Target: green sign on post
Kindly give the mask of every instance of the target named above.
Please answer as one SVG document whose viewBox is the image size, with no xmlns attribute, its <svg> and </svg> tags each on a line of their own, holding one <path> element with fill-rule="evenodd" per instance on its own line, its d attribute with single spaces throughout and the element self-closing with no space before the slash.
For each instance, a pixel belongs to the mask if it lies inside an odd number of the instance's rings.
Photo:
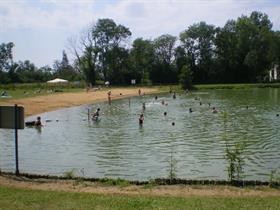
<svg viewBox="0 0 280 210">
<path fill-rule="evenodd" d="M 16 175 L 19 175 L 18 156 L 18 129 L 24 129 L 24 108 L 21 106 L 17 106 L 17 104 L 14 105 L 16 106 L 0 106 L 0 128 L 13 129 L 15 129 L 15 156 L 16 168 L 16 172 L 15 170 Z"/>
</svg>

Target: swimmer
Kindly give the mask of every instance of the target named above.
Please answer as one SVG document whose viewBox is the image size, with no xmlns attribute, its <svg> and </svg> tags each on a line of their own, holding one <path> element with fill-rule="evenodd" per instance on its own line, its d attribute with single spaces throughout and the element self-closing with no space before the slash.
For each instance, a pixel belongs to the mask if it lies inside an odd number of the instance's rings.
<svg viewBox="0 0 280 210">
<path fill-rule="evenodd" d="M 193 112 L 192 108 L 189 108 L 189 113 L 192 113 Z"/>
<path fill-rule="evenodd" d="M 100 108 L 99 108 L 94 112 L 96 113 L 92 114 L 92 120 L 98 120 Z"/>
<path fill-rule="evenodd" d="M 34 124 L 36 126 L 42 126 L 41 119 L 40 115 L 39 117 L 38 115 L 37 119 Z"/>
<path fill-rule="evenodd" d="M 165 103 L 163 99 L 161 103 L 163 106 Z"/>
<path fill-rule="evenodd" d="M 212 113 L 217 113 L 217 111 L 215 107 L 212 108 Z"/>
<path fill-rule="evenodd" d="M 41 127 L 42 125 L 41 120 L 41 118 L 42 117 L 38 116 L 36 121 L 33 121 L 25 122 L 26 127 L 27 126 L 32 126 Z"/>
<path fill-rule="evenodd" d="M 202 103 L 202 102 L 200 101 L 199 103 L 201 107 Z"/>
<path fill-rule="evenodd" d="M 175 122 L 172 122 L 172 126 L 175 126 Z"/>
<path fill-rule="evenodd" d="M 143 125 L 144 119 L 144 115 L 142 114 L 140 114 L 139 121 L 139 125 Z"/>
<path fill-rule="evenodd" d="M 173 95 L 173 99 L 176 99 L 176 93 L 174 91 Z"/>
<path fill-rule="evenodd" d="M 276 114 L 276 117 L 279 117 L 279 114 Z"/>
<path fill-rule="evenodd" d="M 145 110 L 146 109 L 145 104 L 144 102 L 142 105 L 142 109 Z"/>
<path fill-rule="evenodd" d="M 155 96 L 155 100 L 159 99 L 158 98 L 158 96 Z"/>
<path fill-rule="evenodd" d="M 168 115 L 167 114 L 167 112 L 164 112 L 164 116 Z"/>
</svg>

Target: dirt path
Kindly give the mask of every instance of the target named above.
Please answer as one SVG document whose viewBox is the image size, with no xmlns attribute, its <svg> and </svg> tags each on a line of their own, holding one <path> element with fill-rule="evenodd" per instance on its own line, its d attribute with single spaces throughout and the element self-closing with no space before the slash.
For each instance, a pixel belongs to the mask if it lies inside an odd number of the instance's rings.
<svg viewBox="0 0 280 210">
<path fill-rule="evenodd" d="M 181 197 L 198 196 L 209 197 L 207 196 L 226 197 L 232 197 L 255 196 L 259 197 L 276 196 L 280 196 L 280 190 L 270 188 L 266 187 L 250 188 L 240 188 L 228 186 L 194 186 L 182 185 L 160 186 L 141 186 L 131 185 L 123 187 L 119 186 L 108 186 L 104 184 L 96 182 L 91 182 L 81 181 L 79 182 L 71 180 L 62 180 L 40 179 L 30 179 L 22 177 L 0 175 L 0 186 L 5 186 L 21 188 L 27 189 L 42 190 L 55 191 L 78 192 L 94 193 L 103 194 L 118 194 L 135 195 L 158 196 L 177 196 Z"/>
<path fill-rule="evenodd" d="M 36 115 L 41 113 L 55 110 L 61 108 L 76 106 L 84 104 L 89 104 L 91 103 L 105 101 L 109 99 L 107 94 L 108 90 L 97 90 L 97 91 L 69 93 L 63 93 L 47 95 L 21 99 L 12 100 L 12 99 L 5 101 L 0 102 L 0 105 L 12 105 L 16 104 L 24 106 L 25 110 L 25 116 L 29 116 Z M 122 98 L 138 95 L 138 88 L 115 88 L 111 90 L 112 95 L 111 96 L 112 100 Z M 158 92 L 157 88 L 141 88 L 141 92 L 147 94 Z"/>
</svg>

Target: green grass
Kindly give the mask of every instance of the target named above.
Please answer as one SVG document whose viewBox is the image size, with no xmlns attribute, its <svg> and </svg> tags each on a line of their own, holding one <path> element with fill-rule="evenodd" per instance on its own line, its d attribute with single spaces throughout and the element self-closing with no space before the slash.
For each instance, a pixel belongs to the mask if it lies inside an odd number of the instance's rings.
<svg viewBox="0 0 280 210">
<path fill-rule="evenodd" d="M 255 88 L 278 88 L 280 87 L 280 83 L 255 83 L 253 84 L 205 84 L 195 85 L 194 87 L 199 90 L 202 89 L 238 89 Z"/>
<path fill-rule="evenodd" d="M 52 89 L 41 89 L 40 93 L 39 93 L 35 91 L 40 90 L 37 88 L 32 90 L 32 89 L 21 88 L 17 88 L 15 89 L 7 90 L 8 95 L 12 97 L 8 98 L 0 98 L 0 102 L 3 101 L 11 99 L 18 99 L 32 97 L 44 95 L 57 94 L 62 92 L 51 92 L 53 93 L 47 92 L 51 90 Z M 62 88 L 64 89 L 57 88 L 63 92 L 75 92 L 84 91 L 84 89 L 78 88 Z M 0 93 L 1 92 L 5 89 L 0 89 Z"/>
<path fill-rule="evenodd" d="M 221 210 L 223 209 L 227 210 L 234 209 L 258 209 L 262 210 L 269 209 L 279 209 L 280 203 L 280 197 L 238 197 L 234 198 L 226 197 L 202 197 L 196 196 L 183 198 L 183 197 L 166 197 L 135 195 L 107 194 L 80 193 L 51 191 L 31 190 L 0 186 L 0 209 L 7 209 L 11 210 L 16 209 L 26 209 L 30 210 L 35 209 L 109 209 L 188 209 L 217 209 Z"/>
</svg>

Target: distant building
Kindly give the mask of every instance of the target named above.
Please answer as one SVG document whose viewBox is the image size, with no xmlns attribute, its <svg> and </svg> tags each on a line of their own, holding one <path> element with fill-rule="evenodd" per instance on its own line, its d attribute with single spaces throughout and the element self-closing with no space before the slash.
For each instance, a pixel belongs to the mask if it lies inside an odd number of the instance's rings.
<svg viewBox="0 0 280 210">
<path fill-rule="evenodd" d="M 280 76 L 280 72 L 279 65 L 277 65 L 275 64 L 273 68 L 270 70 L 269 71 L 269 80 L 270 82 L 278 80 Z"/>
</svg>

